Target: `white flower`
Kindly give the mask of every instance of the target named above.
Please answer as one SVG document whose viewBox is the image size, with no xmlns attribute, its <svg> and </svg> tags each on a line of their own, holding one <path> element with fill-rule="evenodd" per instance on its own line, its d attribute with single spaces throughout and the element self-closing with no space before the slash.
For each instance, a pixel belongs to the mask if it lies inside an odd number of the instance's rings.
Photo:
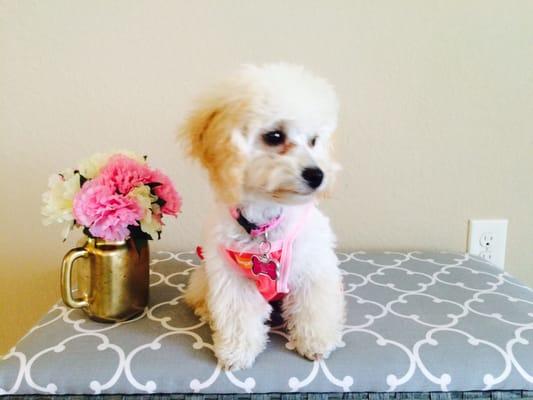
<svg viewBox="0 0 533 400">
<path fill-rule="evenodd" d="M 149 211 L 140 222 L 140 226 L 142 231 L 150 235 L 154 240 L 158 238 L 158 233 L 162 231 L 162 224 L 159 218 L 154 217 L 153 211 Z"/>
<path fill-rule="evenodd" d="M 128 196 L 133 197 L 141 207 L 145 211 L 143 212 L 151 211 L 152 203 L 157 200 L 157 196 L 152 195 L 150 191 L 150 187 L 146 185 L 140 185 L 131 190 Z"/>
<path fill-rule="evenodd" d="M 140 227 L 142 231 L 150 235 L 154 239 L 158 238 L 158 234 L 162 229 L 162 223 L 160 222 L 160 218 L 154 217 L 154 215 L 161 215 L 159 204 L 152 203 L 157 200 L 157 196 L 152 195 L 149 186 L 145 185 L 140 185 L 132 190 L 129 195 L 130 196 L 134 197 L 137 202 L 144 210 L 144 215 L 140 222 Z"/>
<path fill-rule="evenodd" d="M 146 160 L 145 156 L 142 156 L 132 151 L 126 150 L 120 150 L 115 153 L 116 154 L 121 154 L 126 156 L 130 158 L 139 162 L 139 163 L 146 164 Z"/>
<path fill-rule="evenodd" d="M 110 154 L 101 153 L 97 153 L 86 159 L 82 160 L 78 166 L 78 170 L 83 177 L 87 179 L 92 179 L 97 176 L 102 168 L 107 162 L 110 157 Z"/>
<path fill-rule="evenodd" d="M 121 150 L 114 153 L 98 153 L 94 154 L 90 157 L 81 161 L 78 166 L 78 170 L 83 177 L 87 179 L 92 179 L 96 177 L 108 161 L 111 156 L 117 154 L 122 154 L 141 163 L 145 164 L 146 162 L 145 158 L 131 151 L 125 150 Z"/>
<path fill-rule="evenodd" d="M 46 226 L 54 221 L 59 223 L 68 222 L 70 225 L 74 219 L 72 211 L 73 201 L 76 194 L 80 189 L 80 180 L 79 175 L 74 173 L 73 169 L 68 169 L 60 174 L 52 175 L 49 179 L 49 190 L 42 195 L 43 205 L 41 211 L 44 217 L 43 222 Z"/>
</svg>

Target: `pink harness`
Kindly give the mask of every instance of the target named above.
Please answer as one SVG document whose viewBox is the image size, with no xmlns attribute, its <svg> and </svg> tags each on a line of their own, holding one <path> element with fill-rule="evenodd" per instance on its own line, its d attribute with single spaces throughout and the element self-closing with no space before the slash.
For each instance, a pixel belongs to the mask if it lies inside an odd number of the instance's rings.
<svg viewBox="0 0 533 400">
<path fill-rule="evenodd" d="M 248 278 L 254 280 L 261 295 L 268 301 L 274 301 L 279 299 L 289 292 L 288 281 L 291 266 L 293 242 L 301 231 L 305 224 L 314 205 L 312 202 L 304 206 L 300 216 L 283 239 L 272 242 L 268 242 L 268 231 L 279 225 L 282 219 L 280 216 L 249 232 L 253 239 L 262 236 L 263 240 L 244 251 L 239 249 L 239 244 L 235 242 L 228 247 L 220 246 L 220 251 L 226 256 L 230 263 Z M 237 218 L 236 210 L 232 210 L 232 215 Z"/>
</svg>

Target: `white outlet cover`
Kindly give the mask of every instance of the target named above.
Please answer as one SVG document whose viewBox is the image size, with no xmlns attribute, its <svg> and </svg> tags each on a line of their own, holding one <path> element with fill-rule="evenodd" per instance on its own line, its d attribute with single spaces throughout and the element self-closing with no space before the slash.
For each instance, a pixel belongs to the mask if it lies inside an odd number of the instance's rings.
<svg viewBox="0 0 533 400">
<path fill-rule="evenodd" d="M 504 219 L 494 219 L 488 220 L 474 219 L 469 221 L 468 248 L 468 253 L 473 255 L 480 256 L 485 259 L 490 259 L 490 262 L 503 270 L 504 269 L 507 233 L 508 220 Z"/>
</svg>

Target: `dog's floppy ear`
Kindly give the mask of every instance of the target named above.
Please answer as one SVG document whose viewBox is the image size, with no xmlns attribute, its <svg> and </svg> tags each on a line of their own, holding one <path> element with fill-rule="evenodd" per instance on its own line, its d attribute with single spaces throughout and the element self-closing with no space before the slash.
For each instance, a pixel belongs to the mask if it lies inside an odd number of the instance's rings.
<svg viewBox="0 0 533 400">
<path fill-rule="evenodd" d="M 243 125 L 244 117 L 247 108 L 245 102 L 241 101 L 226 102 L 221 100 L 210 100 L 202 104 L 191 113 L 182 128 L 180 134 L 186 141 L 188 145 L 188 153 L 194 158 L 200 161 L 207 170 L 211 181 L 221 200 L 229 204 L 235 204 L 239 202 L 241 196 L 244 161 L 242 150 L 238 147 L 239 136 L 243 134 Z"/>
</svg>

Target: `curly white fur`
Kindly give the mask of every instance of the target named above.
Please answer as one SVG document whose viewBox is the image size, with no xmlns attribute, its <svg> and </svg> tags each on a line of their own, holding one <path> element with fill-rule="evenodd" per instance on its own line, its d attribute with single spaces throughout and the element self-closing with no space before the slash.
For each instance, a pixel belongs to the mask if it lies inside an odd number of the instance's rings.
<svg viewBox="0 0 533 400">
<path fill-rule="evenodd" d="M 253 240 L 231 216 L 227 208 L 238 204 L 246 218 L 260 225 L 282 212 L 284 217 L 281 224 L 268 234 L 271 241 L 283 238 L 300 217 L 301 204 L 310 202 L 329 185 L 338 166 L 331 160 L 329 140 L 336 126 L 338 108 L 335 93 L 329 84 L 300 67 L 284 64 L 272 64 L 260 67 L 246 66 L 207 97 L 191 115 L 183 129 L 183 134 L 189 140 L 191 154 L 198 159 L 208 171 L 218 199 L 215 209 L 208 221 L 204 248 L 205 264 L 193 272 L 185 299 L 212 328 L 216 355 L 226 369 L 249 368 L 267 343 L 268 328 L 266 324 L 272 309 L 256 288 L 255 282 L 246 278 L 220 254 L 220 247 L 237 240 L 245 248 Z M 310 359 L 325 357 L 340 343 L 345 310 L 341 276 L 334 251 L 335 239 L 328 218 L 314 207 L 305 227 L 295 240 L 289 279 L 290 293 L 283 298 L 282 310 L 292 342 L 299 353 Z M 315 189 L 301 176 L 305 168 L 318 168 L 324 172 L 324 179 Z M 266 142 L 264 135 L 273 131 L 282 132 L 285 142 L 274 146 Z"/>
</svg>

